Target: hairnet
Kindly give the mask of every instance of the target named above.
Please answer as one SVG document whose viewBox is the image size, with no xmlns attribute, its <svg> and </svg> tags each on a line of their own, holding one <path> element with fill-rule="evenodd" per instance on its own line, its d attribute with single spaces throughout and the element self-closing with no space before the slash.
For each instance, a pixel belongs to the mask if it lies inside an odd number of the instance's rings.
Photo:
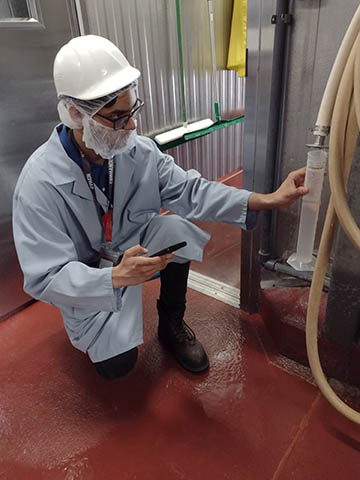
<svg viewBox="0 0 360 480">
<path fill-rule="evenodd" d="M 67 127 L 74 129 L 78 129 L 82 128 L 82 115 L 79 113 L 70 115 L 69 108 L 71 105 L 75 106 L 78 111 L 91 117 L 95 115 L 100 110 L 109 102 L 123 93 L 137 87 L 137 81 L 135 81 L 125 87 L 105 96 L 96 99 L 88 100 L 82 100 L 68 96 L 60 96 L 57 108 L 60 119 Z"/>
</svg>

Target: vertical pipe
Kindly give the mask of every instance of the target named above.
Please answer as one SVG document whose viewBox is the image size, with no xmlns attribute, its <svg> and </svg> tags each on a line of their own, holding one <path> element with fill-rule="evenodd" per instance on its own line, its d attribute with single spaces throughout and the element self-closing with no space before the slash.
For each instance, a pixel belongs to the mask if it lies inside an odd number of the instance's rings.
<svg viewBox="0 0 360 480">
<path fill-rule="evenodd" d="M 216 64 L 215 37 L 214 28 L 214 20 L 213 5 L 212 0 L 208 0 L 208 9 L 209 23 L 210 41 L 210 45 L 212 64 L 213 85 L 214 97 L 214 105 L 216 121 L 220 121 L 219 98 L 219 81 L 217 69 Z"/>
<path fill-rule="evenodd" d="M 80 0 L 74 0 L 74 4 L 76 15 L 79 32 L 80 35 L 84 35 L 86 34 L 85 29 L 84 22 L 81 5 Z"/>
<path fill-rule="evenodd" d="M 274 188 L 274 177 L 277 169 L 279 145 L 279 131 L 281 115 L 281 108 L 285 92 L 283 90 L 284 65 L 284 54 L 289 24 L 285 20 L 289 12 L 289 0 L 277 0 L 276 9 L 276 23 L 274 40 L 273 61 L 271 88 L 270 108 L 269 115 L 265 171 L 264 193 L 271 193 Z M 259 256 L 262 263 L 270 259 L 272 255 L 271 248 L 271 239 L 272 211 L 262 212 L 261 235 Z"/>
<path fill-rule="evenodd" d="M 180 0 L 175 0 L 176 4 L 176 16 L 177 26 L 178 48 L 179 59 L 180 79 L 180 85 L 181 99 L 182 113 L 183 123 L 185 127 L 187 124 L 186 104 L 185 91 L 185 75 L 183 61 L 182 37 L 181 28 L 181 9 Z"/>
</svg>

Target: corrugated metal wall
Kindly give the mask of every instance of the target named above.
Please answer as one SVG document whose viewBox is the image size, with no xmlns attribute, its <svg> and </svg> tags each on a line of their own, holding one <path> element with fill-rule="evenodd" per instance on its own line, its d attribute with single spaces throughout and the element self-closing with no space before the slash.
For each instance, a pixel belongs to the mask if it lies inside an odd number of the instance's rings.
<svg viewBox="0 0 360 480">
<path fill-rule="evenodd" d="M 180 126 L 182 121 L 180 98 L 175 0 L 83 0 L 81 4 L 85 20 L 85 32 L 105 36 L 118 45 L 132 64 L 141 70 L 142 74 L 139 85 L 139 93 L 147 103 L 139 123 L 139 132 L 148 135 Z M 214 80 L 211 70 L 211 61 L 208 17 L 206 0 L 182 0 L 182 33 L 186 82 L 185 89 L 188 120 L 194 121 L 209 117 L 213 118 L 214 88 Z M 243 124 L 238 124 L 168 151 L 184 169 L 195 168 L 212 181 L 240 167 L 242 162 Z M 222 70 L 216 73 L 219 77 L 221 110 L 223 114 L 240 111 L 244 105 L 245 80 L 238 78 L 235 72 Z M 216 47 L 223 43 L 224 25 L 230 26 L 232 0 L 215 1 L 216 26 L 216 35 L 221 35 Z"/>
</svg>

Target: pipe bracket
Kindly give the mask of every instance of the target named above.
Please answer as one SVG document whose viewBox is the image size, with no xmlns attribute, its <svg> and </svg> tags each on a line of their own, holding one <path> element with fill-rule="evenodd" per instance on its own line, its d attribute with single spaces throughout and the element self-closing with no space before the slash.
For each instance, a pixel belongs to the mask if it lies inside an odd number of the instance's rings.
<svg viewBox="0 0 360 480">
<path fill-rule="evenodd" d="M 271 20 L 271 24 L 276 25 L 274 24 L 281 23 L 288 25 L 291 25 L 293 21 L 293 15 L 286 13 L 282 14 L 275 15 L 277 14 L 272 15 Z"/>
</svg>

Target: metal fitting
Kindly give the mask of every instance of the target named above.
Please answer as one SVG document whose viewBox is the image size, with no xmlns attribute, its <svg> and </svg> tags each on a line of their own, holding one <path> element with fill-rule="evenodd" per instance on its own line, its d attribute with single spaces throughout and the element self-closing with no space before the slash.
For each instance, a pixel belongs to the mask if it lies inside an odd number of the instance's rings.
<svg viewBox="0 0 360 480">
<path fill-rule="evenodd" d="M 330 147 L 324 145 L 326 137 L 327 136 L 321 135 L 316 135 L 315 140 L 313 144 L 307 144 L 305 145 L 309 148 L 322 149 L 326 150 Z M 325 128 L 324 126 L 323 128 Z"/>
<path fill-rule="evenodd" d="M 275 14 L 271 16 L 271 24 L 276 25 L 274 24 L 281 23 L 282 23 L 286 25 L 291 25 L 293 21 L 293 15 L 292 15 L 288 13 L 284 13 L 276 15 L 277 14 Z"/>
<path fill-rule="evenodd" d="M 324 136 L 325 137 L 329 135 L 330 131 L 330 126 L 319 125 L 315 125 L 314 132 L 313 130 L 314 135 Z"/>
</svg>

